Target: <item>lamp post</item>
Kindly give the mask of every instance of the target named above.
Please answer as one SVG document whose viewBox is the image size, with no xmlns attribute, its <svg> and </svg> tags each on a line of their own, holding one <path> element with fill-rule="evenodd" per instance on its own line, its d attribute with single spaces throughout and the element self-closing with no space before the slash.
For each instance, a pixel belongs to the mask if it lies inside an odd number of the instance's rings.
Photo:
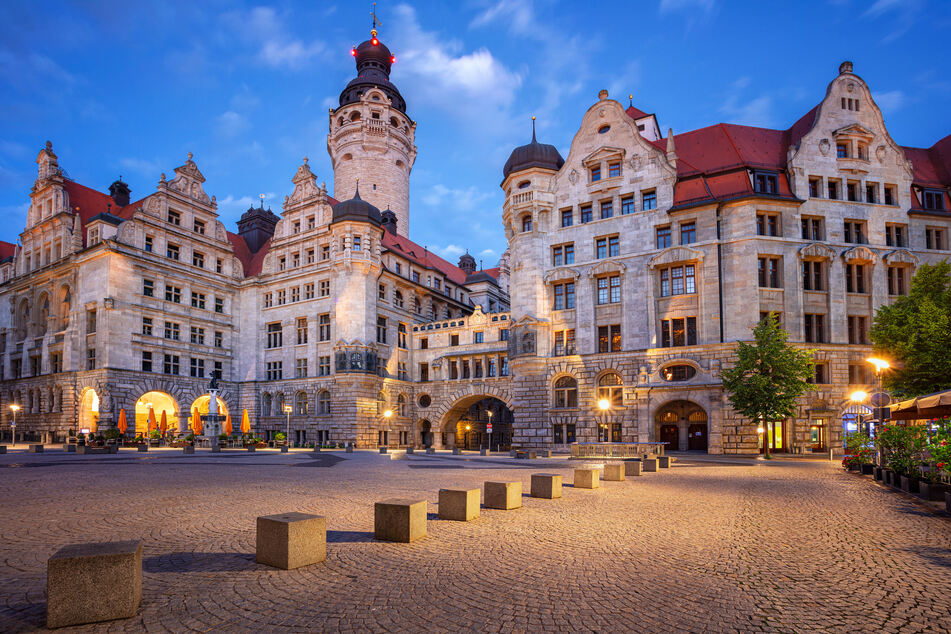
<svg viewBox="0 0 951 634">
<path fill-rule="evenodd" d="M 386 409 L 383 413 L 384 418 L 387 423 L 386 425 L 386 429 L 383 430 L 384 436 L 384 446 L 388 446 L 389 419 L 393 416 L 393 411 L 390 409 Z"/>
<path fill-rule="evenodd" d="M 889 404 L 890 400 L 890 395 L 883 391 L 882 382 L 882 375 L 884 371 L 890 368 L 890 363 L 886 360 L 876 357 L 870 357 L 865 360 L 874 366 L 876 375 L 878 391 L 876 395 L 884 394 L 885 398 L 878 397 L 877 399 L 873 399 L 872 405 L 878 410 L 880 416 L 875 416 L 876 423 L 880 423 L 884 422 L 884 417 L 880 415 L 883 413 L 883 408 Z M 871 430 L 868 430 L 870 435 Z"/>
<path fill-rule="evenodd" d="M 606 398 L 602 398 L 598 400 L 598 407 L 601 412 L 607 412 L 611 407 L 611 401 Z M 606 425 L 603 423 L 599 423 L 599 442 L 607 442 L 607 438 Z M 603 435 L 604 440 L 601 439 Z"/>
<path fill-rule="evenodd" d="M 467 424 L 465 428 L 466 429 L 465 444 L 465 448 L 469 450 L 469 433 L 471 429 L 471 425 Z"/>
<path fill-rule="evenodd" d="M 14 403 L 9 406 L 12 412 L 11 433 L 11 447 L 15 447 L 15 437 L 16 419 L 17 413 L 21 408 L 19 405 Z"/>
<path fill-rule="evenodd" d="M 283 411 L 286 415 L 286 425 L 285 444 L 289 446 L 289 427 L 290 415 L 293 409 L 291 405 L 283 405 Z"/>
<path fill-rule="evenodd" d="M 850 400 L 853 404 L 860 405 L 864 403 L 868 397 L 867 391 L 857 390 L 850 395 Z M 857 419 L 857 429 L 860 429 L 863 421 L 863 414 L 860 412 L 855 412 Z"/>
<path fill-rule="evenodd" d="M 491 409 L 487 409 L 488 423 L 487 427 L 488 439 L 488 449 L 491 453 L 491 440 L 493 427 L 492 426 L 492 419 L 493 413 Z"/>
</svg>

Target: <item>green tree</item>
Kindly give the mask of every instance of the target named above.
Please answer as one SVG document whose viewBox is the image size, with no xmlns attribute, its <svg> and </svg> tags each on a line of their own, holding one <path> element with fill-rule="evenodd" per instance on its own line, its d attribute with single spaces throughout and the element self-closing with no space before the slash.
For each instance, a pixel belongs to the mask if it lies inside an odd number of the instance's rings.
<svg viewBox="0 0 951 634">
<path fill-rule="evenodd" d="M 761 320 L 753 329 L 754 343 L 740 342 L 736 348 L 737 362 L 733 367 L 722 371 L 721 376 L 731 404 L 736 411 L 759 424 L 763 424 L 767 421 L 776 421 L 795 416 L 799 397 L 815 387 L 807 381 L 814 377 L 813 351 L 796 348 L 788 343 L 788 334 L 779 324 L 776 315 L 771 313 L 768 318 Z"/>
<path fill-rule="evenodd" d="M 898 298 L 893 304 L 878 308 L 869 334 L 875 348 L 891 361 L 892 369 L 883 374 L 883 386 L 898 397 L 911 397 L 951 388 L 951 285 L 951 264 L 946 260 L 934 265 L 925 264 L 919 267 L 911 281 L 909 295 Z"/>
</svg>

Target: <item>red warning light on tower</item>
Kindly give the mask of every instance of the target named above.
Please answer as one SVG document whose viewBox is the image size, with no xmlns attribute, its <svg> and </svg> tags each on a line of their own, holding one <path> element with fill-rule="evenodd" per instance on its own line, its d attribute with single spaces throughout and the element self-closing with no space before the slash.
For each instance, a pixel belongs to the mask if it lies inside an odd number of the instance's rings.
<svg viewBox="0 0 951 634">
<path fill-rule="evenodd" d="M 378 39 L 375 37 L 374 36 L 371 40 L 371 44 L 374 46 L 378 45 Z"/>
<path fill-rule="evenodd" d="M 395 64 L 396 62 L 396 58 L 394 54 L 392 57 L 391 55 L 390 62 L 391 64 Z"/>
<path fill-rule="evenodd" d="M 352 56 L 356 57 L 357 53 L 357 50 L 355 45 L 350 52 Z"/>
</svg>

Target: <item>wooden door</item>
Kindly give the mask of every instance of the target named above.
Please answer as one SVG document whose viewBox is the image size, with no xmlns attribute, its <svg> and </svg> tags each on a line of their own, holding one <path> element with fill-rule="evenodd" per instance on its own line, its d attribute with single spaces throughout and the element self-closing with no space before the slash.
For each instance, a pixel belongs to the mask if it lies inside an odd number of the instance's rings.
<svg viewBox="0 0 951 634">
<path fill-rule="evenodd" d="M 663 425 L 660 430 L 660 435 L 659 442 L 667 443 L 665 450 L 679 450 L 679 433 L 677 425 Z"/>
<path fill-rule="evenodd" d="M 707 428 L 707 424 L 691 424 L 688 428 L 688 449 L 691 450 L 705 451 L 708 449 Z"/>
</svg>

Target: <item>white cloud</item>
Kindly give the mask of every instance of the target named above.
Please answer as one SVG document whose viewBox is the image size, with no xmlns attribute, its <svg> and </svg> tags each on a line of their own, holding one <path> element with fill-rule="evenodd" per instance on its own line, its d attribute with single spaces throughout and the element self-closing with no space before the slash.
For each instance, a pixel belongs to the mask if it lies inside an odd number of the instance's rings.
<svg viewBox="0 0 951 634">
<path fill-rule="evenodd" d="M 750 84 L 749 77 L 741 77 L 730 84 L 730 92 L 719 109 L 720 113 L 724 115 L 726 122 L 752 126 L 760 126 L 767 127 L 772 124 L 772 98 L 767 95 L 751 98 L 745 98 L 742 93 Z"/>
<path fill-rule="evenodd" d="M 259 207 L 261 203 L 260 195 L 252 197 L 247 195 L 235 197 L 232 193 L 223 198 L 217 199 L 218 209 L 244 211 L 251 207 Z M 269 192 L 265 194 L 265 200 L 264 204 L 265 208 L 269 208 L 277 195 L 273 192 Z"/>
<path fill-rule="evenodd" d="M 880 109 L 893 113 L 903 107 L 907 101 L 907 97 L 903 91 L 899 90 L 881 92 L 872 94 L 874 100 Z"/>
<path fill-rule="evenodd" d="M 314 40 L 307 42 L 293 36 L 287 26 L 284 14 L 280 15 L 271 7 L 256 7 L 248 11 L 232 11 L 223 15 L 222 19 L 231 29 L 248 43 L 257 47 L 256 59 L 260 62 L 270 67 L 297 69 L 305 67 L 312 59 L 324 51 L 326 47 L 322 41 Z"/>
<path fill-rule="evenodd" d="M 154 177 L 157 180 L 162 170 L 162 165 L 157 159 L 153 160 L 129 157 L 119 159 L 118 163 L 120 168 L 133 173 L 150 178 Z"/>
<path fill-rule="evenodd" d="M 495 4 L 490 6 L 472 20 L 469 27 L 482 27 L 497 21 L 504 21 L 513 32 L 522 33 L 531 31 L 535 26 L 534 8 L 532 2 L 523 0 L 515 2 L 508 0 L 500 0 Z"/>
<path fill-rule="evenodd" d="M 421 196 L 423 204 L 434 207 L 442 207 L 444 211 L 468 212 L 475 209 L 492 196 L 491 192 L 481 190 L 473 185 L 464 189 L 452 188 L 437 183 Z"/>
<path fill-rule="evenodd" d="M 900 37 L 913 27 L 919 16 L 924 5 L 921 0 L 876 0 L 862 15 L 861 17 L 875 19 L 888 15 L 890 26 L 889 34 L 883 38 L 883 42 L 890 42 Z"/>
<path fill-rule="evenodd" d="M 221 136 L 227 138 L 234 138 L 246 131 L 250 128 L 250 123 L 246 117 L 234 111 L 226 111 L 217 117 L 216 124 L 216 132 Z"/>
<path fill-rule="evenodd" d="M 488 258 L 493 257 L 497 257 L 498 255 L 496 251 L 490 248 L 487 248 L 480 252 L 479 255 L 481 257 Z"/>
<path fill-rule="evenodd" d="M 429 247 L 429 249 L 448 261 L 454 263 L 466 250 L 465 248 L 454 244 L 449 244 L 444 247 L 434 246 Z"/>
</svg>

